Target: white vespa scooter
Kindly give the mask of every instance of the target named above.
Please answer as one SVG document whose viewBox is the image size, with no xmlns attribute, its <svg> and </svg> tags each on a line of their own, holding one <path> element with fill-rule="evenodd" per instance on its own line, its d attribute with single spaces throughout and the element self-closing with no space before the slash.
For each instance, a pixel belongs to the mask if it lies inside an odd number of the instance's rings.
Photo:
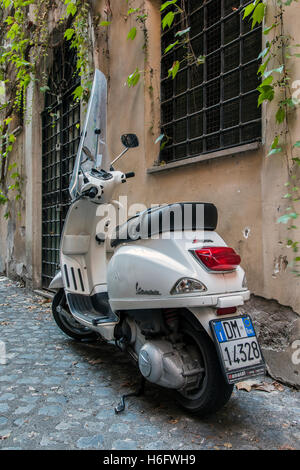
<svg viewBox="0 0 300 470">
<path fill-rule="evenodd" d="M 265 365 L 250 316 L 236 314 L 236 307 L 244 304 L 250 295 L 243 270 L 240 266 L 240 258 L 215 231 L 217 223 L 217 210 L 213 204 L 190 202 L 159 206 L 142 212 L 110 231 L 113 225 L 112 208 L 119 214 L 121 205 L 112 199 L 114 190 L 134 174 L 114 170 L 112 166 L 129 148 L 138 146 L 137 136 L 130 134 L 121 136 L 125 149 L 113 162 L 109 162 L 106 144 L 106 78 L 96 69 L 91 96 L 70 185 L 71 203 L 62 234 L 60 252 L 61 270 L 50 283 L 50 288 L 57 291 L 53 301 L 53 315 L 58 326 L 72 338 L 91 340 L 99 335 L 130 354 L 137 363 L 143 379 L 174 391 L 175 398 L 185 409 L 202 416 L 216 411 L 229 400 L 235 382 L 264 373 Z M 115 412 L 124 410 L 124 397 Z"/>
</svg>

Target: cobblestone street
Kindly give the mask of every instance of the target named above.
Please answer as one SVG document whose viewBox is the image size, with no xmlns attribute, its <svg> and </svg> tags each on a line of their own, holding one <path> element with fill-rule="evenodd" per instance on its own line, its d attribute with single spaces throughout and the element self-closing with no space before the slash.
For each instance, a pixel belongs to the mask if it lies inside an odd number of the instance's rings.
<svg viewBox="0 0 300 470">
<path fill-rule="evenodd" d="M 137 381 L 136 369 L 129 359 L 113 346 L 99 341 L 92 344 L 78 343 L 66 337 L 58 328 L 52 319 L 49 302 L 4 277 L 0 278 L 0 340 L 5 342 L 7 358 L 6 364 L 0 364 L 0 449 L 7 449 L 175 449 L 300 449 L 300 392 L 283 386 L 273 392 L 235 390 L 231 400 L 221 412 L 205 420 L 190 416 L 177 407 L 168 391 L 147 384 L 146 396 L 129 399 L 126 410 L 123 414 L 115 415 L 114 406 L 118 403 L 120 395 L 132 391 Z M 267 378 L 263 380 L 271 384 L 273 379 Z"/>
</svg>

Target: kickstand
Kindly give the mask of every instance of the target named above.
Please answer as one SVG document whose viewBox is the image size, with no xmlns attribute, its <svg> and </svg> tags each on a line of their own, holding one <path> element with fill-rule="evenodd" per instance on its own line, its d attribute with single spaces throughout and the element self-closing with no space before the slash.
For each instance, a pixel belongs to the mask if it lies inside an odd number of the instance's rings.
<svg viewBox="0 0 300 470">
<path fill-rule="evenodd" d="M 138 397 L 143 395 L 145 391 L 145 383 L 146 381 L 144 377 L 142 375 L 140 385 L 136 392 L 129 393 L 122 396 L 120 401 L 116 407 L 115 408 L 115 413 L 118 414 L 124 411 L 125 409 L 125 400 L 129 397 Z"/>
</svg>

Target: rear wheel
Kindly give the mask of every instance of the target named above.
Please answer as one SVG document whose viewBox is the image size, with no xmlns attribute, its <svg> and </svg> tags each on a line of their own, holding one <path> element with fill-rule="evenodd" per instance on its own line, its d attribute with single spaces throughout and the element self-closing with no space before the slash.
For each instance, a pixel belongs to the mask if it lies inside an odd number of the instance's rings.
<svg viewBox="0 0 300 470">
<path fill-rule="evenodd" d="M 193 327 L 188 322 L 184 321 L 180 330 L 183 336 L 183 340 L 187 347 L 192 353 L 193 357 L 197 358 L 197 362 L 202 370 L 202 372 L 196 387 L 190 390 L 175 392 L 176 399 L 180 405 L 190 412 L 201 416 L 205 416 L 215 412 L 224 406 L 230 398 L 233 390 L 233 385 L 229 385 L 226 381 L 222 372 L 216 350 L 213 342 L 205 331 L 197 330 Z"/>
<path fill-rule="evenodd" d="M 60 289 L 55 295 L 52 302 L 52 311 L 54 319 L 56 323 L 62 331 L 72 338 L 78 340 L 95 341 L 98 337 L 97 333 L 82 325 L 74 319 L 69 310 L 67 303 L 65 294 L 64 289 Z"/>
</svg>

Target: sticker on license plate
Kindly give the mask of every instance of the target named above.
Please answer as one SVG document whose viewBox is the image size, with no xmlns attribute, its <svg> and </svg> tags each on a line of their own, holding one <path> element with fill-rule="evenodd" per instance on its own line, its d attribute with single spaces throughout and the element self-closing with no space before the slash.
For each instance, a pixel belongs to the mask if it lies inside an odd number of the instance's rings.
<svg viewBox="0 0 300 470">
<path fill-rule="evenodd" d="M 222 367 L 228 383 L 234 383 L 244 379 L 259 375 L 264 374 L 265 370 L 265 363 L 262 354 L 251 319 L 249 315 L 242 315 L 244 316 L 222 319 L 210 320 L 210 325 Z"/>
</svg>

